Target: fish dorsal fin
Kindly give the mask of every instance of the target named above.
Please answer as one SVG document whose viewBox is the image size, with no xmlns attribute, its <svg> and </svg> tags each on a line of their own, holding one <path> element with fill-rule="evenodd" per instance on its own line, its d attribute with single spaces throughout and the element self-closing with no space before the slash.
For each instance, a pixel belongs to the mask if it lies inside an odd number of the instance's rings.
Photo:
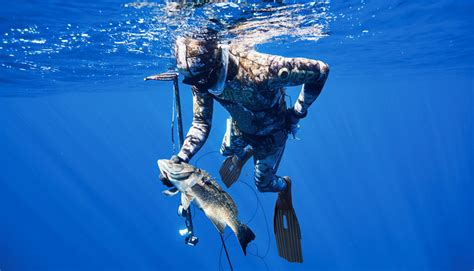
<svg viewBox="0 0 474 271">
<path fill-rule="evenodd" d="M 188 209 L 193 199 L 192 196 L 188 195 L 185 193 L 181 193 L 181 203 L 182 207 L 186 210 Z"/>
<path fill-rule="evenodd" d="M 218 218 L 213 217 L 209 217 L 209 218 L 211 221 L 216 227 L 220 234 L 224 234 L 224 229 L 226 225 L 226 223 L 217 219 Z"/>
</svg>

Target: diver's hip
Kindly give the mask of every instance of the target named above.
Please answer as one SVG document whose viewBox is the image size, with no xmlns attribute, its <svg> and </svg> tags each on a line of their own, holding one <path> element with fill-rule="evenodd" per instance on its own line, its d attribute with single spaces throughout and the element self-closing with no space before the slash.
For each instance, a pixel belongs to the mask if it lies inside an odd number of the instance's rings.
<svg viewBox="0 0 474 271">
<path fill-rule="evenodd" d="M 260 121 L 256 120 L 252 121 L 247 120 L 243 121 L 235 118 L 231 114 L 234 128 L 234 133 L 238 135 L 245 141 L 251 145 L 254 146 L 264 143 L 264 142 L 274 144 L 284 144 L 288 136 L 288 132 L 285 126 L 284 121 L 276 120 L 269 122 L 269 120 L 264 121 Z"/>
</svg>

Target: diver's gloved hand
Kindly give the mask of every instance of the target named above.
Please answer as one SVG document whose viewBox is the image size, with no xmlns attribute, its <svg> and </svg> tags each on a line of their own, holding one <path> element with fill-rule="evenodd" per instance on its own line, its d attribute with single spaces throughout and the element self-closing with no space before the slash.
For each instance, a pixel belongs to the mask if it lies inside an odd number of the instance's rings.
<svg viewBox="0 0 474 271">
<path fill-rule="evenodd" d="M 170 161 L 172 161 L 174 163 L 180 163 L 185 161 L 177 155 L 173 155 L 170 159 Z"/>
<path fill-rule="evenodd" d="M 293 108 L 288 108 L 286 114 L 286 128 L 289 134 L 292 134 L 294 139 L 297 139 L 296 134 L 299 130 L 300 128 L 299 121 L 306 116 L 306 114 L 302 115 L 298 114 Z"/>
</svg>

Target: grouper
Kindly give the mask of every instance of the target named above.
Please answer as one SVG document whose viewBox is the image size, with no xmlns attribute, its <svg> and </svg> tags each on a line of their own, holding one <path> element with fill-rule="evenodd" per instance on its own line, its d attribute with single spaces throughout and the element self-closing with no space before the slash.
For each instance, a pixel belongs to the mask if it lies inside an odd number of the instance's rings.
<svg viewBox="0 0 474 271">
<path fill-rule="evenodd" d="M 175 163 L 170 160 L 160 159 L 158 164 L 161 174 L 168 179 L 181 193 L 181 203 L 184 209 L 188 209 L 192 201 L 201 209 L 218 230 L 220 234 L 224 234 L 225 226 L 229 226 L 236 236 L 242 248 L 244 255 L 246 255 L 246 250 L 248 243 L 255 239 L 255 235 L 249 227 L 238 220 L 238 211 L 235 203 L 228 193 L 226 193 L 208 173 L 187 163 Z"/>
</svg>

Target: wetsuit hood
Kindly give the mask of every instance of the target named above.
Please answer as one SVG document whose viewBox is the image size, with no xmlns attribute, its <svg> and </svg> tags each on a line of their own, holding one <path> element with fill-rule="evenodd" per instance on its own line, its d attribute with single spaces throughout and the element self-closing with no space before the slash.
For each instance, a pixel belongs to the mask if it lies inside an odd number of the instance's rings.
<svg viewBox="0 0 474 271">
<path fill-rule="evenodd" d="M 175 51 L 177 66 L 181 74 L 183 74 L 185 78 L 182 83 L 193 85 L 197 85 L 208 89 L 212 87 L 216 89 L 222 88 L 219 83 L 221 81 L 221 70 L 226 70 L 227 64 L 224 65 L 222 48 L 217 43 L 215 39 L 196 39 L 192 38 L 178 37 L 176 41 Z M 224 49 L 225 53 L 224 54 L 228 56 L 228 50 Z"/>
</svg>

